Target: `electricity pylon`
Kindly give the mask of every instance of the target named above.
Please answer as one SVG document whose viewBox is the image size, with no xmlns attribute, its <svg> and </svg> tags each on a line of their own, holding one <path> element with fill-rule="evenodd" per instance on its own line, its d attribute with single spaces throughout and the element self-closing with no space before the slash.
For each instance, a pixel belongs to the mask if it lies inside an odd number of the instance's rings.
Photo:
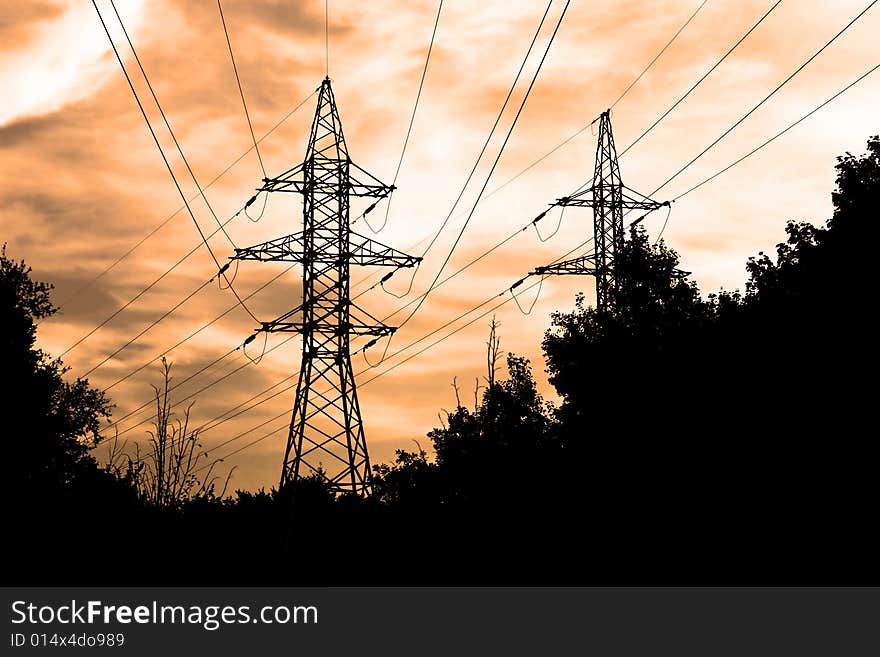
<svg viewBox="0 0 880 657">
<path fill-rule="evenodd" d="M 384 184 L 350 160 L 329 77 L 323 80 L 304 162 L 274 178 L 265 178 L 260 192 L 295 192 L 303 195 L 303 231 L 247 248 L 236 249 L 235 260 L 284 261 L 303 264 L 302 304 L 271 322 L 265 322 L 259 331 L 274 332 L 281 331 L 302 333 L 302 360 L 280 482 L 282 486 L 310 472 L 321 475 L 334 491 L 364 494 L 370 490 L 371 470 L 351 360 L 350 336 L 373 336 L 373 342 L 396 331 L 354 304 L 350 298 L 350 265 L 412 267 L 420 260 L 350 230 L 350 196 L 382 199 L 395 188 Z"/>
<path fill-rule="evenodd" d="M 558 199 L 553 206 L 593 207 L 595 249 L 593 254 L 574 258 L 569 260 L 535 269 L 533 273 L 544 275 L 555 274 L 594 275 L 596 282 L 596 308 L 601 311 L 612 311 L 615 301 L 616 277 L 614 267 L 615 256 L 623 248 L 624 238 L 623 215 L 625 210 L 644 210 L 649 212 L 669 204 L 655 201 L 627 187 L 622 182 L 611 124 L 610 109 L 600 114 L 598 142 L 592 186 L 572 196 Z"/>
</svg>

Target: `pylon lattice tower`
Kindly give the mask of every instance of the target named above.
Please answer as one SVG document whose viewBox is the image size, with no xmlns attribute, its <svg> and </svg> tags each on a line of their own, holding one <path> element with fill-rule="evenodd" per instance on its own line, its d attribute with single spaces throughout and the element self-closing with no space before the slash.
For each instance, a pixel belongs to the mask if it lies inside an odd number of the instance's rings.
<svg viewBox="0 0 880 657">
<path fill-rule="evenodd" d="M 308 472 L 322 474 L 334 491 L 364 494 L 370 490 L 371 469 L 351 359 L 350 336 L 373 336 L 369 345 L 395 331 L 350 301 L 350 265 L 412 267 L 419 259 L 351 231 L 349 197 L 382 198 L 393 190 L 350 160 L 329 77 L 324 79 L 319 89 L 317 105 L 304 161 L 277 177 L 264 179 L 260 192 L 295 192 L 303 195 L 303 231 L 236 251 L 233 259 L 293 262 L 303 264 L 302 304 L 274 320 L 263 324 L 259 331 L 302 333 L 302 359 L 290 428 L 282 466 L 281 486 L 296 480 Z"/>
<path fill-rule="evenodd" d="M 534 273 L 544 275 L 594 275 L 596 282 L 596 308 L 601 311 L 613 311 L 616 285 L 614 266 L 616 255 L 623 246 L 625 236 L 623 222 L 624 210 L 638 210 L 653 211 L 663 206 L 668 206 L 668 202 L 657 202 L 635 191 L 623 184 L 611 125 L 610 110 L 606 110 L 599 118 L 598 142 L 593 179 L 590 187 L 572 196 L 558 199 L 553 206 L 593 207 L 594 253 L 535 269 Z"/>
</svg>

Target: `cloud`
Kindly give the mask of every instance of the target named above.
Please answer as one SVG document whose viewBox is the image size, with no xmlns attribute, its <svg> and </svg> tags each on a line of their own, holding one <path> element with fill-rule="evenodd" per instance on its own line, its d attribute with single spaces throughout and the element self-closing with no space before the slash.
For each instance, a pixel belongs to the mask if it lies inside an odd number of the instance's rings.
<svg viewBox="0 0 880 657">
<path fill-rule="evenodd" d="M 3 12 L 0 16 L 0 42 L 4 43 L 7 48 L 19 48 L 26 45 L 36 34 L 43 23 L 59 18 L 65 12 L 62 4 L 58 2 L 34 0 L 5 0 Z"/>
</svg>

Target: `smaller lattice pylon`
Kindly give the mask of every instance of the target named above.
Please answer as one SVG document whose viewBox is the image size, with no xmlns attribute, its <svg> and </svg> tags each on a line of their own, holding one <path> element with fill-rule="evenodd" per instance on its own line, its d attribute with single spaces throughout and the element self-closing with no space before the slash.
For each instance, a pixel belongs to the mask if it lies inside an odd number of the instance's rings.
<svg viewBox="0 0 880 657">
<path fill-rule="evenodd" d="M 593 209 L 595 249 L 593 253 L 535 269 L 533 273 L 539 275 L 593 275 L 596 280 L 596 307 L 600 310 L 610 310 L 614 304 L 613 290 L 616 286 L 614 270 L 614 260 L 624 243 L 623 215 L 625 210 L 639 210 L 650 212 L 670 204 L 653 200 L 626 186 L 622 182 L 611 124 L 609 109 L 599 117 L 598 142 L 592 186 L 573 195 L 557 199 L 553 206 L 568 207 L 589 207 Z"/>
</svg>

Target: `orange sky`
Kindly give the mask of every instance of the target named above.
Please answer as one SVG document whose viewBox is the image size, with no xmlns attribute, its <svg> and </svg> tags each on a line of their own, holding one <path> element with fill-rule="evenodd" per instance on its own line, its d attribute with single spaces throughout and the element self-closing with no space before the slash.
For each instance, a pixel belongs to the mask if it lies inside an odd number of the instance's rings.
<svg viewBox="0 0 880 657">
<path fill-rule="evenodd" d="M 90 4 L 76 0 L 6 0 L 0 18 L 0 80 L 5 93 L 0 115 L 0 218 L 10 256 L 28 260 L 37 278 L 54 282 L 62 312 L 39 327 L 42 348 L 59 355 L 200 242 L 184 211 L 81 295 L 71 296 L 181 205 Z M 433 233 L 447 214 L 507 92 L 546 3 L 447 0 L 388 226 L 376 238 L 405 251 Z M 780 242 L 787 219 L 822 221 L 829 215 L 835 156 L 863 150 L 867 136 L 878 133 L 879 73 L 749 160 L 677 203 L 664 236 L 705 291 L 743 286 L 745 258 Z M 698 0 L 656 0 L 598 3 L 574 1 L 489 187 L 490 191 L 587 123 L 616 98 L 699 4 Z M 138 52 L 191 165 L 203 186 L 249 148 L 250 142 L 215 2 L 207 0 L 118 1 Z M 655 188 L 770 91 L 865 6 L 868 0 L 785 0 L 740 48 L 620 162 L 625 183 L 646 193 Z M 389 184 L 402 146 L 436 10 L 435 2 L 343 2 L 330 2 L 330 71 L 352 159 Z M 224 7 L 256 133 L 261 136 L 319 84 L 324 72 L 324 2 L 225 0 Z M 486 318 L 360 390 L 372 461 L 389 460 L 395 448 L 412 448 L 437 421 L 437 411 L 454 405 L 453 376 L 470 398 L 474 377 L 484 374 Z M 880 8 L 874 8 L 769 102 L 657 197 L 667 199 L 725 166 L 876 65 Z M 619 151 L 629 144 L 716 61 L 773 2 L 712 0 L 615 110 L 613 124 Z M 431 295 L 420 312 L 394 337 L 391 354 L 585 240 L 591 230 L 590 211 L 570 209 L 555 237 L 542 244 L 529 230 Z M 595 144 L 589 130 L 479 206 L 446 272 L 452 272 L 526 223 L 554 199 L 571 192 L 591 175 Z M 65 356 L 73 375 L 85 373 L 216 272 L 204 247 L 115 319 Z M 96 386 L 106 387 L 217 316 L 235 300 L 211 285 L 88 377 Z M 498 311 L 503 349 L 529 356 L 548 396 L 539 344 L 552 310 L 570 308 L 579 289 L 592 298 L 592 279 L 548 278 L 532 314 L 524 317 L 511 302 Z M 297 370 L 300 346 L 296 338 L 197 397 L 193 412 L 196 425 L 217 416 Z M 239 344 L 255 326 L 239 308 L 169 354 L 178 381 Z M 258 224 L 240 216 L 227 229 L 240 247 L 300 230 L 300 197 L 276 194 Z M 270 175 L 302 161 L 314 104 L 313 99 L 260 145 Z M 225 461 L 237 466 L 232 485 L 250 489 L 278 482 L 284 431 Z M 259 184 L 260 170 L 253 151 L 206 192 L 221 220 L 235 212 Z M 375 289 L 357 302 L 381 319 L 427 287 L 464 219 L 457 214 L 423 264 L 409 298 L 399 301 Z M 292 400 L 292 390 L 203 434 L 209 448 L 286 411 Z M 297 269 L 248 302 L 260 319 L 271 320 L 299 302 Z M 147 400 L 160 372 L 155 364 L 109 391 L 120 417 Z M 241 266 L 235 288 L 247 295 L 279 272 L 275 266 L 248 262 Z M 247 361 L 239 352 L 182 386 L 174 394 L 187 395 Z M 147 109 L 187 196 L 196 192 L 153 106 Z M 469 208 L 500 142 L 497 138 L 460 207 Z M 211 453 L 219 457 L 285 422 L 283 418 Z M 191 206 L 206 232 L 216 225 L 203 202 Z M 150 99 L 129 52 L 122 50 L 142 99 Z M 119 45 L 124 43 L 108 2 L 98 2 Z M 210 241 L 219 258 L 229 256 L 232 248 L 221 233 Z M 564 2 L 556 0 L 539 44 L 540 51 Z M 363 381 L 395 364 L 418 346 L 360 376 Z M 645 225 L 655 235 L 666 213 L 657 212 Z M 406 291 L 406 271 L 388 284 L 396 292 Z M 542 235 L 552 233 L 558 210 L 543 222 Z M 142 441 L 145 424 L 124 435 Z M 502 136 L 514 114 L 509 110 L 501 123 Z M 123 429 L 146 416 L 140 413 L 121 425 Z M 270 348 L 288 336 L 270 335 Z M 248 349 L 258 356 L 262 337 Z M 368 367 L 357 355 L 355 371 Z"/>
</svg>

